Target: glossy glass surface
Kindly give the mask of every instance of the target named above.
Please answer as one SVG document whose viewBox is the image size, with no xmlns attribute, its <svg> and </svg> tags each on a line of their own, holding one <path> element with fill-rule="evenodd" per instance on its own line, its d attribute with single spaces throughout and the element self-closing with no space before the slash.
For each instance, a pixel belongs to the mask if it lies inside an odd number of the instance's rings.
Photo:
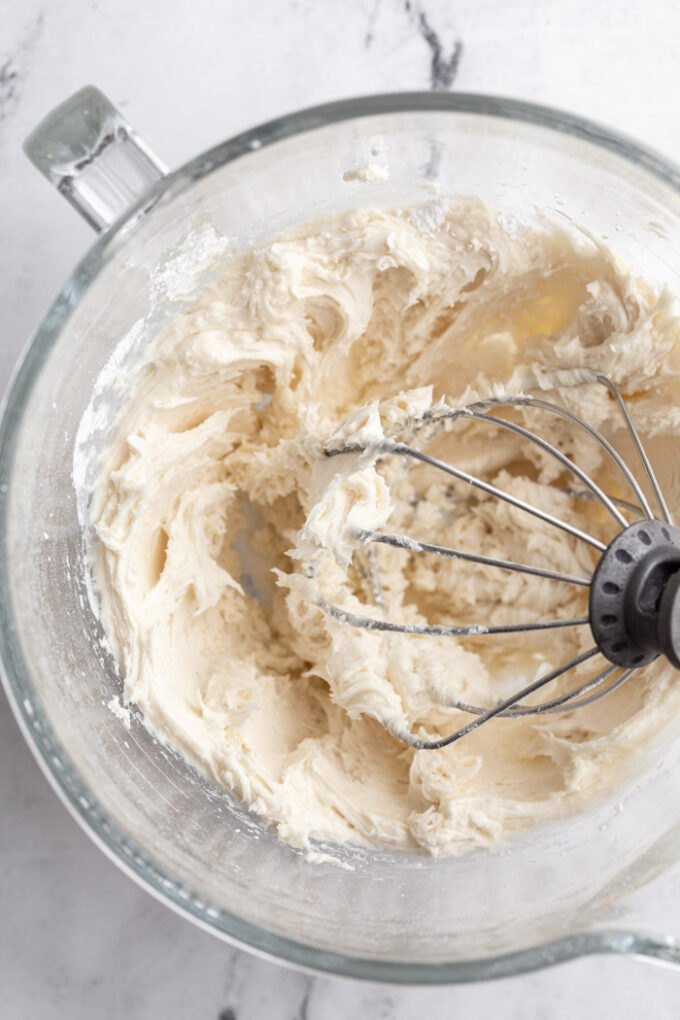
<svg viewBox="0 0 680 1020">
<path fill-rule="evenodd" d="M 129 732 L 106 704 L 122 688 L 89 606 L 82 523 L 93 462 L 134 374 L 135 352 L 174 309 L 154 267 L 173 259 L 210 225 L 242 247 L 327 212 L 362 204 L 405 205 L 431 198 L 433 181 L 445 193 L 477 195 L 525 221 L 538 208 L 580 224 L 613 245 L 635 269 L 680 289 L 680 177 L 674 168 L 634 144 L 565 114 L 490 97 L 417 94 L 366 98 L 303 111 L 226 142 L 161 180 L 129 213 L 103 234 L 69 280 L 28 348 L 6 399 L 0 434 L 0 643 L 5 683 L 24 731 L 48 777 L 81 824 L 115 861 L 160 898 L 215 933 L 282 960 L 318 970 L 388 981 L 433 983 L 475 980 L 526 970 L 589 952 L 635 952 L 680 961 L 680 891 L 671 870 L 680 857 L 680 749 L 667 733 L 626 788 L 588 815 L 526 835 L 500 852 L 439 861 L 414 856 L 341 851 L 348 868 L 308 862 L 304 853 L 282 844 L 233 801 L 152 738 L 134 714 Z M 363 184 L 343 179 L 345 172 L 376 160 L 390 165 L 390 179 Z M 85 411 L 97 417 L 85 451 L 78 452 L 78 430 Z M 127 336 L 128 352 L 106 370 L 112 351 Z M 92 407 L 93 388 L 104 371 L 107 382 Z"/>
</svg>

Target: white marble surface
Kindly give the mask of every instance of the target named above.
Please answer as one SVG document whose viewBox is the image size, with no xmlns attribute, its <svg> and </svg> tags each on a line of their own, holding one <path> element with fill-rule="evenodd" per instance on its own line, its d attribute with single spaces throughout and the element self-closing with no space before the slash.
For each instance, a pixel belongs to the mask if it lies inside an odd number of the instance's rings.
<svg viewBox="0 0 680 1020">
<path fill-rule="evenodd" d="M 20 151 L 23 137 L 52 104 L 85 83 L 96 83 L 117 103 L 171 166 L 225 136 L 298 106 L 364 92 L 436 87 L 504 93 L 569 108 L 626 131 L 680 161 L 680 119 L 678 112 L 680 6 L 668 0 L 620 0 L 614 6 L 597 0 L 359 0 L 190 0 L 43 0 L 0 0 L 0 322 L 0 385 L 4 386 L 20 349 L 71 266 L 91 241 L 89 230 L 30 167 Z M 546 972 L 485 985 L 429 990 L 371 986 L 303 976 L 223 945 L 168 911 L 117 871 L 87 840 L 54 797 L 31 757 L 0 694 L 0 1017 L 4 1020 L 92 1020 L 121 1016 L 150 1020 L 195 1017 L 226 1020 L 337 1020 L 351 1015 L 386 1020 L 494 1015 L 515 1020 L 648 1016 L 668 1020 L 680 1014 L 680 973 L 631 959 L 589 958 Z"/>
</svg>

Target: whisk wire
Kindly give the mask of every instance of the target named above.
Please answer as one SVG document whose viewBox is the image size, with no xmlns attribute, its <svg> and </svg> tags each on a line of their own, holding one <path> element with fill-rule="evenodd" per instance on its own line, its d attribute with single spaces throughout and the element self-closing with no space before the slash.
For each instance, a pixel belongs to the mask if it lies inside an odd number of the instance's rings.
<svg viewBox="0 0 680 1020">
<path fill-rule="evenodd" d="M 647 515 L 641 507 L 631 502 L 618 497 L 610 496 L 613 502 L 618 506 L 639 517 L 646 517 Z M 593 501 L 595 498 L 591 491 L 577 489 L 568 486 L 559 488 L 563 493 L 575 499 L 585 499 Z"/>
<path fill-rule="evenodd" d="M 555 629 L 585 625 L 590 621 L 587 616 L 582 617 L 504 625 L 489 625 L 475 624 L 457 627 L 442 625 L 416 624 L 406 624 L 355 613 L 341 608 L 322 597 L 318 597 L 315 604 L 324 612 L 343 623 L 366 630 L 426 636 L 477 636 L 489 634 L 506 634 Z"/>
<path fill-rule="evenodd" d="M 441 556 L 509 570 L 588 587 L 591 582 L 590 578 L 572 575 L 535 566 L 463 551 L 415 540 L 403 535 L 370 531 L 361 531 L 356 534 L 357 540 L 368 543 L 378 543 L 415 552 L 421 551 L 436 554 Z"/>
<path fill-rule="evenodd" d="M 622 415 L 639 457 L 652 487 L 665 520 L 668 524 L 673 524 L 672 517 L 646 452 L 642 444 L 634 424 L 619 390 L 609 378 L 602 374 L 597 374 L 596 378 L 609 392 L 616 401 Z M 650 512 L 650 518 L 654 518 Z"/>
<path fill-rule="evenodd" d="M 570 702 L 568 706 L 568 710 L 573 710 L 584 707 L 597 701 L 612 693 L 624 684 L 634 673 L 639 671 L 640 667 L 634 667 L 626 670 L 609 685 L 591 695 Z M 548 711 L 558 712 L 563 710 L 556 708 Z M 652 661 L 654 663 L 660 656 L 656 656 Z"/>
<path fill-rule="evenodd" d="M 560 463 L 569 471 L 581 480 L 599 501 L 604 505 L 614 518 L 624 528 L 628 522 L 607 494 L 577 465 L 548 442 L 528 429 L 507 420 L 495 417 L 487 413 L 468 409 L 467 417 L 480 421 L 486 421 L 528 440 L 550 455 Z"/>
<path fill-rule="evenodd" d="M 527 685 L 520 690 L 484 712 L 452 734 L 436 740 L 426 740 L 410 734 L 411 739 L 404 738 L 414 749 L 425 750 L 436 750 L 447 746 L 473 731 L 483 724 L 500 715 L 523 699 L 599 653 L 599 649 L 595 646 L 537 680 Z"/>
<path fill-rule="evenodd" d="M 580 695 L 584 695 L 597 687 L 620 668 L 613 664 L 608 664 L 605 668 L 573 690 L 551 699 L 538 705 L 530 706 L 517 705 L 513 708 L 508 710 L 508 715 L 512 717 L 521 717 L 538 714 L 569 710 Z"/>
<path fill-rule="evenodd" d="M 510 718 L 515 718 L 544 713 L 557 710 L 566 711 L 562 706 L 571 707 L 567 704 L 596 687 L 620 668 L 615 665 L 609 663 L 605 668 L 576 688 L 550 700 L 536 705 L 526 705 L 518 704 L 499 713 L 499 717 Z M 483 715 L 487 709 L 453 698 L 448 698 L 440 703 L 447 708 L 454 708 L 475 715 Z"/>
<path fill-rule="evenodd" d="M 386 441 L 379 446 L 381 452 L 407 456 L 432 466 L 493 496 L 544 521 L 603 552 L 607 548 L 604 543 L 573 525 L 560 519 L 549 513 L 479 478 L 416 449 L 397 443 Z"/>
<path fill-rule="evenodd" d="M 648 518 L 652 519 L 654 515 L 642 489 L 632 472 L 621 456 L 604 436 L 583 419 L 568 409 L 548 401 L 528 395 L 520 395 L 503 398 L 491 398 L 475 403 L 472 407 L 484 410 L 492 408 L 509 407 L 531 407 L 543 410 L 561 417 L 572 422 L 582 429 L 601 446 L 616 464 L 640 502 Z M 612 501 L 621 505 L 621 501 L 609 497 Z"/>
</svg>

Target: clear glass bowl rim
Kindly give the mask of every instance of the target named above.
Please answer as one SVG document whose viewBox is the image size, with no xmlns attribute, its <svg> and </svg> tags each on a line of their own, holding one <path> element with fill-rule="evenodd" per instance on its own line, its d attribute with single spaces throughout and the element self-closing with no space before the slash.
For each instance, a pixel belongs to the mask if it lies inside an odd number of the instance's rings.
<svg viewBox="0 0 680 1020">
<path fill-rule="evenodd" d="M 232 943 L 279 962 L 316 972 L 381 982 L 428 985 L 460 983 L 511 976 L 594 953 L 634 954 L 680 964 L 680 947 L 665 937 L 656 938 L 623 929 L 585 931 L 502 956 L 430 964 L 375 960 L 324 951 L 255 926 L 211 904 L 161 869 L 104 811 L 82 781 L 53 732 L 35 694 L 18 639 L 10 597 L 7 527 L 8 495 L 16 437 L 29 396 L 49 352 L 85 291 L 114 252 L 134 233 L 134 227 L 158 202 L 169 202 L 195 182 L 228 163 L 281 140 L 335 123 L 371 116 L 407 113 L 471 114 L 530 124 L 573 137 L 610 151 L 673 187 L 680 195 L 680 170 L 664 157 L 630 139 L 589 120 L 554 108 L 498 96 L 468 93 L 403 92 L 352 98 L 307 108 L 262 124 L 211 148 L 165 176 L 98 238 L 67 280 L 19 359 L 3 399 L 0 423 L 0 669 L 7 696 L 22 733 L 50 784 L 89 837 L 127 874 L 145 890 L 199 926 Z"/>
</svg>

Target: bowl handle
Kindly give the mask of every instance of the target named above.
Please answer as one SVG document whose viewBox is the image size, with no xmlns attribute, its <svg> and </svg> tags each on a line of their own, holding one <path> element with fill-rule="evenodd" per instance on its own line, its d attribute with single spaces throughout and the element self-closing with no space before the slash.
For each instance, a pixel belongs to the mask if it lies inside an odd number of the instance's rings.
<svg viewBox="0 0 680 1020">
<path fill-rule="evenodd" d="M 49 113 L 27 138 L 24 144 L 24 152 L 37 168 L 78 211 L 95 230 L 102 231 L 121 215 L 167 172 L 165 167 L 138 136 L 116 107 L 96 87 L 86 86 L 68 98 Z"/>
</svg>

